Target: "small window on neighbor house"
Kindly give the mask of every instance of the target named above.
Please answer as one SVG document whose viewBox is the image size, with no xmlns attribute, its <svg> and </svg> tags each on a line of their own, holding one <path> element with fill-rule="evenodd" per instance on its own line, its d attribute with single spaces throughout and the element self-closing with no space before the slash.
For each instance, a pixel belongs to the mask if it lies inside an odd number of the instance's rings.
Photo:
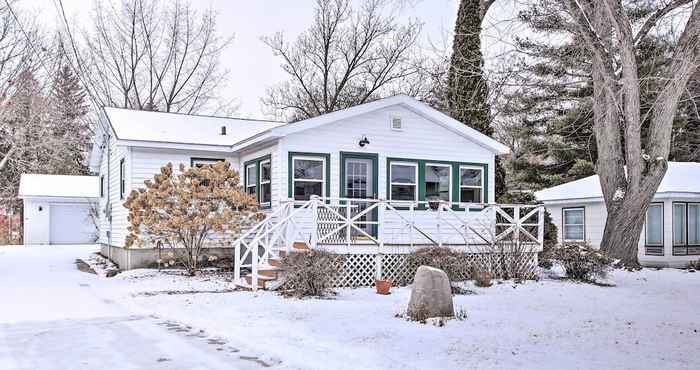
<svg viewBox="0 0 700 370">
<path fill-rule="evenodd" d="M 484 189 L 483 168 L 478 167 L 460 166 L 460 194 L 459 203 L 483 203 Z"/>
<path fill-rule="evenodd" d="M 452 166 L 447 164 L 425 164 L 425 196 L 426 200 L 440 200 L 450 202 L 451 200 L 451 178 Z"/>
<path fill-rule="evenodd" d="M 246 177 L 245 175 L 246 181 L 246 192 L 251 195 L 255 195 L 257 191 L 256 187 L 257 179 L 257 165 L 254 163 L 246 166 Z"/>
<path fill-rule="evenodd" d="M 119 181 L 120 191 L 120 199 L 124 199 L 125 194 L 126 190 L 126 177 L 125 160 L 123 157 L 120 161 L 119 168 L 119 175 L 120 183 Z"/>
<path fill-rule="evenodd" d="M 581 208 L 573 208 L 563 209 L 563 239 L 566 241 L 584 241 L 585 231 L 585 210 L 582 206 Z"/>
<path fill-rule="evenodd" d="M 390 200 L 407 201 L 418 201 L 418 189 L 417 185 L 418 171 L 418 164 L 409 162 L 390 162 Z"/>
<path fill-rule="evenodd" d="M 259 201 L 261 205 L 270 205 L 271 201 L 271 160 L 265 160 L 260 162 L 259 168 L 260 178 L 260 197 Z"/>
<path fill-rule="evenodd" d="M 693 246 L 700 245 L 700 203 L 688 203 L 687 226 L 687 244 Z"/>
<path fill-rule="evenodd" d="M 646 245 L 653 246 L 663 246 L 663 204 L 651 204 L 648 208 L 646 215 L 645 226 Z"/>
<path fill-rule="evenodd" d="M 673 202 L 672 224 L 673 232 L 673 255 L 696 255 L 700 254 L 700 203 Z"/>
<path fill-rule="evenodd" d="M 292 187 L 294 200 L 309 200 L 312 195 L 325 196 L 325 191 L 324 187 L 325 181 L 325 159 L 321 157 L 311 157 L 301 156 L 292 158 L 293 166 L 293 183 Z"/>
<path fill-rule="evenodd" d="M 686 203 L 674 203 L 673 206 L 672 222 L 673 232 L 673 246 L 682 246 L 686 245 L 686 227 L 687 223 L 686 214 Z"/>
</svg>

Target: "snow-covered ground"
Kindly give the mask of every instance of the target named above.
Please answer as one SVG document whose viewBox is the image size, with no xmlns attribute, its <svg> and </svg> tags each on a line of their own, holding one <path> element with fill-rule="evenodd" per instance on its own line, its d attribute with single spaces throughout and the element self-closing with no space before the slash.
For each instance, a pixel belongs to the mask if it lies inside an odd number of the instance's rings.
<svg viewBox="0 0 700 370">
<path fill-rule="evenodd" d="M 90 287 L 100 299 L 115 302 L 125 312 L 182 327 L 191 327 L 190 331 L 206 333 L 206 337 L 227 344 L 220 346 L 239 350 L 236 354 L 278 368 L 325 369 L 501 369 L 524 368 L 549 369 L 571 368 L 580 369 L 695 369 L 698 363 L 696 354 L 700 341 L 700 274 L 677 270 L 645 270 L 638 272 L 616 271 L 612 276 L 617 287 L 603 287 L 553 280 L 515 284 L 508 282 L 487 288 L 468 287 L 478 294 L 455 297 L 455 306 L 468 312 L 467 320 L 449 322 L 443 327 L 421 324 L 394 317 L 405 309 L 410 293 L 408 288 L 395 289 L 390 296 L 378 296 L 370 289 L 341 289 L 333 299 L 287 299 L 270 292 L 233 292 L 229 275 L 210 273 L 194 278 L 183 277 L 172 271 L 135 270 L 107 278 L 83 273 L 66 275 L 66 284 L 79 286 L 83 276 L 88 276 Z M 10 322 L 52 316 L 52 307 L 35 308 L 27 312 L 16 312 L 17 306 L 10 311 Z M 29 291 L 20 292 L 24 283 L 18 281 L 14 299 L 22 299 Z M 0 277 L 5 285 L 9 276 L 2 272 L 4 255 L 0 248 Z M 4 302 L 0 311 L 0 324 L 7 321 Z M 84 308 L 95 316 L 104 308 Z M 64 298 L 53 296 L 59 309 L 64 303 Z M 0 332 L 0 369 L 4 343 Z M 7 288 L 0 288 L 4 300 Z"/>
</svg>

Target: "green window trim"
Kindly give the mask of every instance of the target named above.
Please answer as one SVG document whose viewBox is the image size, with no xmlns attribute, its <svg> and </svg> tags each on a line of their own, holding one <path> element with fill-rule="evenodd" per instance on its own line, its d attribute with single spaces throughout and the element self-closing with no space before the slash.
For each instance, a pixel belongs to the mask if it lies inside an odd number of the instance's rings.
<svg viewBox="0 0 700 370">
<path fill-rule="evenodd" d="M 272 183 L 272 168 L 271 153 L 263 156 L 252 159 L 248 161 L 244 162 L 243 169 L 243 180 L 242 182 L 244 191 L 247 191 L 248 185 L 247 180 L 247 169 L 250 165 L 254 165 L 256 169 L 255 190 L 256 198 L 261 209 L 271 208 L 272 200 L 268 203 L 262 203 L 261 180 L 261 176 L 262 172 L 260 168 L 260 164 L 266 161 L 270 163 L 271 170 L 270 181 L 270 186 Z"/>
<path fill-rule="evenodd" d="M 339 180 L 340 188 L 339 197 L 345 197 L 346 184 L 345 183 L 345 159 L 349 158 L 366 159 L 371 159 L 373 164 L 373 181 L 372 190 L 375 195 L 378 196 L 378 190 L 379 186 L 378 181 L 378 154 L 374 153 L 348 152 L 344 152 L 340 151 L 340 175 Z"/>
<path fill-rule="evenodd" d="M 451 202 L 456 203 L 460 203 L 460 167 L 479 167 L 483 169 L 483 197 L 484 203 L 489 203 L 489 166 L 487 163 L 465 162 L 446 161 L 442 160 L 422 159 L 394 157 L 387 157 L 386 170 L 386 199 L 391 200 L 391 179 L 390 175 L 392 162 L 401 162 L 416 163 L 418 167 L 418 202 L 426 202 L 425 173 L 426 164 L 445 165 L 451 166 Z M 465 209 L 453 204 L 453 210 L 460 211 Z M 423 204 L 415 209 L 427 209 Z"/>
<path fill-rule="evenodd" d="M 330 197 L 330 178 L 331 156 L 329 153 L 305 152 L 288 152 L 288 197 L 293 200 L 293 188 L 294 184 L 293 171 L 293 161 L 294 157 L 316 157 L 324 159 L 324 172 L 325 180 L 323 185 L 325 197 Z M 328 200 L 325 202 L 330 203 Z"/>
</svg>

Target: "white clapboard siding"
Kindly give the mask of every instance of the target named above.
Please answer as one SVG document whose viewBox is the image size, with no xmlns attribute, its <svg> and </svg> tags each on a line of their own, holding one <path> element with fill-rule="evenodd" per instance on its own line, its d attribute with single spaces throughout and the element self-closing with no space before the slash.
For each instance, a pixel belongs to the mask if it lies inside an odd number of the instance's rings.
<svg viewBox="0 0 700 370">
<path fill-rule="evenodd" d="M 402 106 L 392 106 L 377 111 L 368 113 L 323 126 L 289 135 L 280 139 L 280 166 L 275 166 L 274 179 L 279 179 L 279 183 L 286 189 L 288 182 L 288 169 L 287 165 L 289 152 L 329 153 L 331 158 L 330 177 L 330 196 L 339 197 L 340 151 L 378 154 L 378 194 L 380 198 L 386 198 L 387 178 L 387 157 L 399 158 L 481 163 L 488 164 L 489 202 L 494 202 L 494 154 L 485 148 L 425 118 Z M 402 131 L 391 130 L 391 119 L 399 116 L 402 121 Z M 366 136 L 371 143 L 362 149 L 357 143 Z"/>
</svg>

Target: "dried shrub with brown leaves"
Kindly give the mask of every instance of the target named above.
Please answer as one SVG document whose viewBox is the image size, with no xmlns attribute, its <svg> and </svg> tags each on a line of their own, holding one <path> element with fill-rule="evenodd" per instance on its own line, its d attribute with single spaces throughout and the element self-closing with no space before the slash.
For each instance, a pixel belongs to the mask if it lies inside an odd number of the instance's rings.
<svg viewBox="0 0 700 370">
<path fill-rule="evenodd" d="M 337 259 L 342 257 L 326 251 L 318 250 L 310 250 L 305 252 L 292 253 L 286 256 L 282 260 L 282 269 L 284 272 L 284 282 L 281 290 L 284 295 L 296 297 L 322 297 L 332 293 L 332 285 L 333 281 L 339 272 Z"/>
<path fill-rule="evenodd" d="M 200 253 L 205 246 L 216 244 L 229 244 L 243 231 L 262 218 L 255 199 L 240 188 L 238 172 L 231 169 L 229 162 L 221 162 L 200 167 L 186 167 L 180 164 L 179 173 L 175 174 L 171 162 L 163 167 L 153 180 L 145 180 L 145 187 L 131 193 L 124 205 L 128 210 L 129 233 L 126 239 L 126 247 L 143 246 L 155 247 L 159 245 L 171 249 L 178 260 L 187 270 L 188 274 L 194 275 L 199 267 Z"/>
</svg>

